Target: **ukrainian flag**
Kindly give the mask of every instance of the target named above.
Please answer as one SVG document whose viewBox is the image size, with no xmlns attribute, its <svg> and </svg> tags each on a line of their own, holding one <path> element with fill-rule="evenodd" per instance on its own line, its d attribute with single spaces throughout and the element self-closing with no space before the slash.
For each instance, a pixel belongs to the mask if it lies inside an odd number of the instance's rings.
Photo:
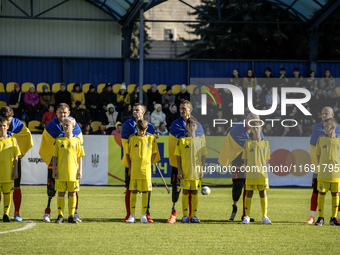
<svg viewBox="0 0 340 255">
<path fill-rule="evenodd" d="M 168 145 L 169 151 L 169 161 L 170 165 L 177 168 L 178 167 L 177 162 L 177 156 L 174 155 L 175 149 L 178 141 L 181 137 L 185 137 L 188 135 L 188 131 L 186 128 L 185 122 L 183 118 L 179 117 L 171 124 L 169 136 L 169 141 Z M 197 126 L 196 133 L 195 131 L 196 136 L 201 136 L 204 140 L 205 142 L 204 131 L 202 125 L 198 122 L 197 121 Z"/>
<path fill-rule="evenodd" d="M 245 142 L 250 139 L 250 136 L 248 132 L 246 127 L 243 126 L 243 124 L 236 124 L 230 131 L 225 139 L 220 153 L 219 160 L 218 160 L 220 165 L 222 166 L 226 166 L 227 167 L 240 153 L 242 153 Z M 263 137 L 262 133 L 261 131 L 261 136 Z"/>
<path fill-rule="evenodd" d="M 314 125 L 314 126 L 310 140 L 310 146 L 311 162 L 316 166 L 318 165 L 316 151 L 316 145 L 318 140 L 320 136 L 325 135 L 325 132 L 323 128 L 323 123 L 325 122 L 321 122 Z M 340 125 L 338 124 L 336 129 L 335 132 L 337 136 L 340 136 Z"/>
<path fill-rule="evenodd" d="M 122 146 L 122 154 L 123 154 L 121 162 L 127 169 L 128 167 L 128 166 L 125 153 L 124 154 L 124 149 L 127 143 L 130 136 L 134 134 L 137 134 L 137 131 L 135 119 L 131 119 L 127 121 L 126 121 L 123 125 L 121 136 Z M 148 126 L 147 133 L 154 135 L 155 135 L 155 130 L 154 126 L 150 123 L 148 123 Z M 154 162 L 151 163 L 154 164 L 160 161 L 160 154 L 158 148 L 157 149 L 157 154 L 155 159 Z"/>
<path fill-rule="evenodd" d="M 11 125 L 9 129 L 7 131 L 7 135 L 15 137 L 16 139 L 22 155 L 23 156 L 26 154 L 33 145 L 33 141 L 31 133 L 28 128 L 24 126 L 24 125 L 20 120 L 16 118 L 12 118 Z"/>
<path fill-rule="evenodd" d="M 64 132 L 60 123 L 59 122 L 58 118 L 55 118 L 47 124 L 44 131 L 43 132 L 42 138 L 40 146 L 39 154 L 43 160 L 47 165 L 49 165 L 51 161 L 53 153 L 53 146 L 56 138 L 63 135 L 65 133 Z M 78 124 L 76 122 L 76 126 L 73 130 L 73 135 L 79 137 L 81 141 L 82 145 L 83 143 L 83 136 L 80 128 Z"/>
</svg>

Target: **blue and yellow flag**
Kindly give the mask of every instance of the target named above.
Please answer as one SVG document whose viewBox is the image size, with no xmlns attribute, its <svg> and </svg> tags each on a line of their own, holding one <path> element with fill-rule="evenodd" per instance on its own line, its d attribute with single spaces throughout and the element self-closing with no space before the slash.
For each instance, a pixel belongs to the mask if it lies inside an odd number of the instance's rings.
<svg viewBox="0 0 340 255">
<path fill-rule="evenodd" d="M 59 122 L 58 118 L 55 118 L 47 124 L 43 133 L 40 146 L 39 154 L 43 160 L 47 165 L 49 165 L 51 161 L 53 152 L 53 145 L 57 137 L 65 135 L 64 134 L 64 132 L 60 123 Z M 80 138 L 82 145 L 83 143 L 83 136 L 80 128 L 78 124 L 76 122 L 76 126 L 73 130 L 73 136 L 76 136 Z"/>
<path fill-rule="evenodd" d="M 124 149 L 130 136 L 133 134 L 137 134 L 137 131 L 135 119 L 134 118 L 127 121 L 123 124 L 121 136 L 122 146 L 122 158 L 121 162 L 127 169 L 128 167 L 128 166 L 125 153 L 124 154 Z M 155 135 L 155 130 L 154 126 L 150 123 L 148 123 L 148 126 L 147 133 L 154 135 Z M 161 158 L 160 159 L 160 154 L 158 148 L 157 150 L 157 154 L 155 159 L 153 163 L 152 161 L 152 164 L 159 162 Z"/>
<path fill-rule="evenodd" d="M 218 160 L 220 165 L 223 166 L 227 166 L 236 158 L 237 158 L 240 153 L 242 153 L 245 142 L 250 139 L 250 136 L 248 132 L 246 127 L 243 126 L 243 124 L 236 124 L 230 131 L 225 139 L 220 153 L 219 160 Z M 262 133 L 261 131 L 261 136 L 263 136 Z"/>
<path fill-rule="evenodd" d="M 321 122 L 314 125 L 312 133 L 310 140 L 310 148 L 311 160 L 312 164 L 317 165 L 318 165 L 316 153 L 316 145 L 318 140 L 320 136 L 325 135 L 325 132 L 323 128 L 323 123 L 325 122 Z M 335 132 L 337 136 L 340 136 L 340 125 L 338 124 L 336 129 Z"/>
<path fill-rule="evenodd" d="M 26 154 L 33 145 L 33 141 L 31 133 L 28 128 L 24 126 L 24 125 L 20 120 L 16 118 L 12 118 L 11 124 L 8 130 L 7 131 L 7 135 L 15 137 L 16 139 L 22 155 L 23 156 Z"/>
<path fill-rule="evenodd" d="M 177 162 L 177 156 L 174 155 L 175 149 L 179 138 L 188 136 L 188 130 L 186 129 L 186 125 L 184 120 L 181 116 L 172 123 L 170 128 L 168 148 L 169 148 L 169 161 L 170 165 L 177 168 L 178 167 Z M 202 126 L 198 121 L 197 123 L 197 128 L 195 133 L 196 135 L 204 138 L 204 131 Z"/>
</svg>

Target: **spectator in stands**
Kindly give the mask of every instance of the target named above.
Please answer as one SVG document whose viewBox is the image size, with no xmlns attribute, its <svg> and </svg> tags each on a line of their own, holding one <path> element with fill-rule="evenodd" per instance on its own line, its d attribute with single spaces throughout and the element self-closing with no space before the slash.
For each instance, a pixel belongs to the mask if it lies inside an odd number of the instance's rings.
<svg viewBox="0 0 340 255">
<path fill-rule="evenodd" d="M 85 135 L 89 135 L 93 133 L 93 132 L 92 128 L 90 124 L 85 124 L 87 125 L 83 126 L 82 130 L 82 134 Z"/>
<path fill-rule="evenodd" d="M 191 102 L 193 107 L 193 115 L 196 116 L 196 115 L 201 113 L 201 90 L 197 87 L 195 87 L 191 96 L 190 99 Z"/>
<path fill-rule="evenodd" d="M 270 123 L 266 123 L 266 124 L 263 129 L 262 131 L 265 137 L 268 136 L 272 136 L 274 134 L 274 130 L 273 130 L 271 125 Z"/>
<path fill-rule="evenodd" d="M 72 109 L 76 107 L 76 102 L 79 101 L 82 103 L 84 109 L 85 105 L 85 96 L 81 89 L 79 84 L 77 83 L 75 83 L 71 92 Z"/>
<path fill-rule="evenodd" d="M 147 91 L 148 103 L 147 107 L 148 111 L 150 111 L 154 109 L 155 104 L 161 104 L 162 97 L 158 91 L 157 86 L 156 84 L 152 84 L 151 88 Z"/>
<path fill-rule="evenodd" d="M 242 79 L 241 77 L 238 69 L 234 69 L 233 72 L 232 77 L 229 82 L 230 82 L 230 84 L 234 85 L 240 88 L 241 89 L 243 89 L 242 83 Z"/>
<path fill-rule="evenodd" d="M 262 90 L 261 86 L 259 85 L 258 84 L 255 88 L 255 93 L 253 93 L 253 105 L 255 109 L 260 110 L 266 109 L 266 97 L 265 90 Z M 272 91 L 272 88 L 270 88 L 270 91 Z M 270 95 L 271 97 L 271 94 Z"/>
<path fill-rule="evenodd" d="M 312 97 L 310 102 L 311 102 L 313 116 L 317 116 L 318 118 L 317 122 L 320 122 L 321 120 L 321 111 L 324 107 L 328 106 L 328 103 L 326 98 L 324 94 L 322 89 L 318 89 L 316 94 L 313 96 Z"/>
<path fill-rule="evenodd" d="M 273 103 L 273 88 L 271 88 L 270 91 L 268 91 L 265 97 L 266 109 L 270 109 L 272 107 Z M 280 105 L 280 97 L 278 93 L 277 96 L 277 105 Z"/>
<path fill-rule="evenodd" d="M 179 114 L 177 110 L 177 106 L 175 104 L 171 104 L 167 112 L 166 113 L 166 118 L 167 128 L 171 128 L 170 127 L 173 121 L 175 121 L 178 117 L 179 119 Z"/>
<path fill-rule="evenodd" d="M 89 113 L 85 108 L 84 110 L 83 104 L 81 101 L 76 101 L 75 106 L 75 107 L 72 111 L 72 117 L 75 118 L 76 121 L 80 127 L 81 128 L 86 125 L 91 123 L 91 118 Z"/>
<path fill-rule="evenodd" d="M 219 125 L 216 127 L 215 135 L 218 136 L 225 136 L 227 135 L 227 131 L 225 130 L 223 126 Z"/>
<path fill-rule="evenodd" d="M 299 68 L 295 68 L 293 69 L 293 73 L 292 80 L 291 78 L 289 82 L 290 86 L 291 87 L 303 87 L 303 78 L 300 74 L 300 72 Z"/>
<path fill-rule="evenodd" d="M 101 107 L 104 112 L 108 111 L 107 110 L 107 106 L 108 104 L 112 104 L 115 106 L 117 105 L 117 101 L 116 98 L 117 98 L 116 94 L 113 93 L 112 89 L 112 85 L 109 83 L 107 83 L 104 88 L 102 92 L 99 96 Z"/>
<path fill-rule="evenodd" d="M 144 115 L 144 119 L 150 123 L 151 123 L 151 115 L 150 111 L 146 111 L 146 113 Z"/>
<path fill-rule="evenodd" d="M 140 86 L 137 84 L 134 91 L 131 93 L 130 98 L 130 102 L 133 107 L 136 103 L 139 103 L 139 92 Z M 143 102 L 141 102 L 145 105 L 148 105 L 148 99 L 147 94 L 143 91 L 142 90 L 143 98 Z"/>
<path fill-rule="evenodd" d="M 117 122 L 118 112 L 116 110 L 115 106 L 112 104 L 108 104 L 106 108 L 107 108 L 107 110 L 105 114 L 105 116 L 106 118 L 104 122 L 106 125 L 115 126 L 116 122 Z"/>
<path fill-rule="evenodd" d="M 257 84 L 257 80 L 254 73 L 251 69 L 248 69 L 244 78 L 243 79 L 243 88 L 246 89 L 249 87 L 252 87 L 254 89 L 258 83 Z"/>
<path fill-rule="evenodd" d="M 102 124 L 103 125 L 100 125 L 98 130 L 92 134 L 99 135 L 107 135 L 106 129 L 106 125 Z"/>
<path fill-rule="evenodd" d="M 71 94 L 70 92 L 66 90 L 66 85 L 63 83 L 61 83 L 60 88 L 60 90 L 56 93 L 55 104 L 57 106 L 61 103 L 66 103 L 70 108 L 72 104 L 71 99 Z"/>
<path fill-rule="evenodd" d="M 336 86 L 335 81 L 335 80 L 331 74 L 329 69 L 325 69 L 324 72 L 323 76 L 320 81 L 320 87 L 323 91 L 324 96 L 327 98 L 331 95 L 332 92 L 333 94 Z"/>
<path fill-rule="evenodd" d="M 261 87 L 262 88 L 264 93 L 268 92 L 271 88 L 275 86 L 274 83 L 273 77 L 271 73 L 272 73 L 272 71 L 270 67 L 266 67 L 264 71 L 264 74 L 260 81 Z"/>
<path fill-rule="evenodd" d="M 165 136 L 169 134 L 168 129 L 166 127 L 165 123 L 161 122 L 159 126 L 156 130 L 156 134 L 157 133 L 162 136 Z"/>
<path fill-rule="evenodd" d="M 279 87 L 286 87 L 289 82 L 289 81 L 286 75 L 286 69 L 282 67 L 283 68 L 280 68 L 279 74 L 278 79 L 279 77 L 279 83 L 278 81 Z"/>
<path fill-rule="evenodd" d="M 182 102 L 186 100 L 190 101 L 190 95 L 187 90 L 187 86 L 184 84 L 183 83 L 181 87 L 180 94 L 179 92 L 176 96 L 176 102 L 175 102 L 178 109 L 181 102 Z"/>
<path fill-rule="evenodd" d="M 228 119 L 232 119 L 233 117 L 232 111 L 233 103 L 233 97 L 229 89 L 223 88 L 225 89 L 220 90 L 220 97 L 223 104 L 223 109 L 225 109 L 225 117 Z"/>
<path fill-rule="evenodd" d="M 167 87 L 166 90 L 167 92 L 166 93 L 162 95 L 162 105 L 164 110 L 166 110 L 170 107 L 169 106 L 175 103 L 176 96 L 173 94 L 172 93 L 172 89 L 169 87 Z"/>
<path fill-rule="evenodd" d="M 39 101 L 42 108 L 42 112 L 45 112 L 49 106 L 50 105 L 55 105 L 55 99 L 53 93 L 49 91 L 49 89 L 47 85 L 43 85 L 42 88 L 43 92 L 39 94 Z M 54 109 L 53 110 L 54 112 Z"/>
<path fill-rule="evenodd" d="M 46 125 L 57 116 L 54 110 L 54 105 L 49 105 L 46 112 L 43 114 L 42 119 L 41 127 L 44 128 L 45 128 Z"/>
<path fill-rule="evenodd" d="M 318 88 L 318 81 L 315 77 L 315 72 L 312 70 L 310 70 L 308 74 L 308 77 L 306 81 L 306 89 L 307 89 L 311 92 L 312 96 L 314 96 Z"/>
<path fill-rule="evenodd" d="M 25 120 L 27 123 L 32 120 L 34 120 L 38 108 L 39 100 L 39 95 L 35 90 L 35 86 L 33 85 L 31 85 L 28 92 L 26 92 L 24 97 L 25 107 L 27 111 L 28 119 Z"/>
<path fill-rule="evenodd" d="M 122 128 L 123 124 L 122 123 L 118 121 L 115 126 L 116 128 L 116 129 L 112 131 L 111 135 L 117 136 L 121 136 Z"/>
<path fill-rule="evenodd" d="M 126 104 L 125 106 L 124 104 L 124 108 L 122 113 L 121 114 L 121 122 L 124 123 L 126 123 L 124 122 L 130 119 L 132 119 L 133 116 L 132 111 L 132 106 L 130 104 Z"/>
<path fill-rule="evenodd" d="M 165 123 L 166 126 L 166 116 L 162 111 L 162 106 L 161 104 L 157 104 L 154 106 L 154 110 L 151 115 L 151 123 L 155 128 L 156 130 L 159 127 L 161 122 Z"/>
<path fill-rule="evenodd" d="M 20 85 L 16 83 L 15 85 L 14 83 L 14 89 L 11 93 L 9 97 L 9 107 L 13 109 L 14 113 L 14 117 L 18 119 L 22 119 L 22 115 L 23 113 L 22 111 L 24 107 L 24 96 L 22 92 L 21 93 Z"/>
<path fill-rule="evenodd" d="M 91 84 L 88 91 L 85 95 L 85 97 L 86 109 L 89 111 L 92 121 L 98 120 L 99 104 L 99 95 L 96 90 L 95 86 L 92 84 Z"/>
<path fill-rule="evenodd" d="M 127 92 L 125 83 L 123 83 L 120 88 L 119 92 L 117 94 L 117 108 L 119 113 L 123 111 L 125 106 L 130 104 L 130 94 Z"/>
</svg>

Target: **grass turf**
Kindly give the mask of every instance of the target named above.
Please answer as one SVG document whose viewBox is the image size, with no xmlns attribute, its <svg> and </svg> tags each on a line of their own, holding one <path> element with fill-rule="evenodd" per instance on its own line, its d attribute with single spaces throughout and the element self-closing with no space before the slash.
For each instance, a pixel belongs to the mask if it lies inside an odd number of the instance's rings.
<svg viewBox="0 0 340 255">
<path fill-rule="evenodd" d="M 198 214 L 201 224 L 165 224 L 171 212 L 171 195 L 167 194 L 164 187 L 155 187 L 152 193 L 151 208 L 151 215 L 155 222 L 151 224 L 129 224 L 121 222 L 125 216 L 124 195 L 125 188 L 119 187 L 81 187 L 79 194 L 79 214 L 84 222 L 79 224 L 65 224 L 45 223 L 42 219 L 47 202 L 46 187 L 22 186 L 23 200 L 20 214 L 23 218 L 32 220 L 37 224 L 32 228 L 24 231 L 0 234 L 0 254 L 66 254 L 107 254 L 111 253 L 128 254 L 134 253 L 139 254 L 200 254 L 207 253 L 250 254 L 289 254 L 293 253 L 306 254 L 337 253 L 338 249 L 336 245 L 340 228 L 328 224 L 331 211 L 330 193 L 326 194 L 325 211 L 326 224 L 321 227 L 305 225 L 305 221 L 309 218 L 309 208 L 311 189 L 283 189 L 273 188 L 268 191 L 268 216 L 274 224 L 270 225 L 260 225 L 261 220 L 260 199 L 255 191 L 251 209 L 251 216 L 257 221 L 248 225 L 241 224 L 242 202 L 238 202 L 239 208 L 235 222 L 230 223 L 226 221 L 230 216 L 232 208 L 231 188 L 213 188 L 209 196 L 199 195 L 199 207 Z M 0 232 L 24 227 L 26 222 L 0 223 Z M 137 195 L 136 220 L 141 216 L 141 195 Z M 52 210 L 51 217 L 53 221 L 57 218 L 56 199 L 52 200 Z M 182 216 L 181 209 L 181 199 L 177 205 L 179 222 Z M 64 215 L 67 220 L 67 201 Z M 13 215 L 13 202 L 10 214 Z"/>
</svg>

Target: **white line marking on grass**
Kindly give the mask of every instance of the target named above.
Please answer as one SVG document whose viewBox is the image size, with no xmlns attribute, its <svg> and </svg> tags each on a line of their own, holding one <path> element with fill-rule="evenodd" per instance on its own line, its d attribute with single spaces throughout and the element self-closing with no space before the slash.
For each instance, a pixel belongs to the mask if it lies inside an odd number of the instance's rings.
<svg viewBox="0 0 340 255">
<path fill-rule="evenodd" d="M 6 231 L 0 232 L 0 234 L 4 234 L 14 232 L 23 231 L 31 228 L 35 226 L 37 224 L 31 220 L 23 220 L 26 221 L 27 224 L 24 227 L 17 229 Z"/>
</svg>

